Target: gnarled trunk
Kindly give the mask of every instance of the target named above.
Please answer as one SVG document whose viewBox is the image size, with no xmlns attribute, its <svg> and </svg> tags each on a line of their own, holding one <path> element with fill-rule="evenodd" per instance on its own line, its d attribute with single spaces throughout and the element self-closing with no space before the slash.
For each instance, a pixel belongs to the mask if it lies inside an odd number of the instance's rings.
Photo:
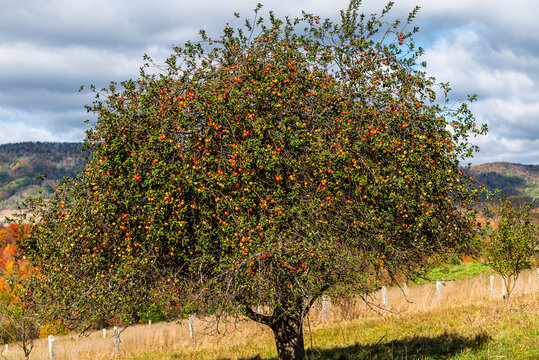
<svg viewBox="0 0 539 360">
<path fill-rule="evenodd" d="M 305 360 L 305 354 L 303 332 L 303 316 L 308 310 L 314 300 L 309 303 L 306 308 L 301 304 L 303 303 L 300 299 L 295 306 L 291 306 L 287 308 L 276 307 L 271 315 L 266 315 L 255 313 L 247 304 L 244 308 L 244 314 L 251 319 L 265 325 L 269 326 L 273 331 L 279 359 L 282 360 Z"/>
<path fill-rule="evenodd" d="M 281 314 L 270 326 L 273 331 L 279 359 L 282 360 L 305 360 L 305 355 L 303 333 L 303 320 L 300 314 L 293 316 L 286 314 Z"/>
</svg>

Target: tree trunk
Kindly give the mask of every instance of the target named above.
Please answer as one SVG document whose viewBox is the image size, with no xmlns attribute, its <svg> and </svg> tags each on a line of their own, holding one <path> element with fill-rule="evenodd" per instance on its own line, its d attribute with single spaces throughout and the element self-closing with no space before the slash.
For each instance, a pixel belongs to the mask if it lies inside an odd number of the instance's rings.
<svg viewBox="0 0 539 360">
<path fill-rule="evenodd" d="M 275 340 L 279 359 L 282 360 L 305 360 L 305 354 L 303 334 L 303 323 L 301 315 L 293 316 L 286 314 L 281 314 L 270 326 L 274 333 Z"/>
<path fill-rule="evenodd" d="M 264 315 L 253 311 L 250 305 L 245 304 L 243 308 L 244 314 L 249 318 L 255 321 L 270 327 L 274 334 L 279 360 L 305 360 L 305 354 L 303 332 L 303 319 L 315 301 L 320 295 L 311 297 L 307 302 L 304 298 L 290 296 L 285 303 L 290 305 L 285 308 L 279 306 L 275 307 L 271 315 Z M 319 293 L 321 294 L 328 288 L 324 286 Z"/>
<path fill-rule="evenodd" d="M 510 293 L 512 289 L 511 288 L 511 275 L 510 275 L 505 279 L 505 290 L 506 296 L 505 300 L 509 300 Z"/>
</svg>

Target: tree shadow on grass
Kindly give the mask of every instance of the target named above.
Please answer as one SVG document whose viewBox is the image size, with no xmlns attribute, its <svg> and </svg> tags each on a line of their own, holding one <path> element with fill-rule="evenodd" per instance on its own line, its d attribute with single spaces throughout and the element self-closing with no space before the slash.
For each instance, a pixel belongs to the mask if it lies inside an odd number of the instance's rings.
<svg viewBox="0 0 539 360">
<path fill-rule="evenodd" d="M 418 336 L 384 342 L 381 341 L 375 344 L 357 344 L 345 347 L 337 347 L 325 349 L 313 348 L 307 350 L 307 359 L 314 360 L 362 360 L 409 359 L 422 359 L 426 358 L 437 359 L 447 359 L 467 349 L 473 351 L 483 347 L 492 339 L 487 333 L 482 333 L 475 336 L 466 337 L 455 333 L 446 333 L 433 337 Z M 262 360 L 259 356 L 241 359 L 244 360 Z"/>
</svg>

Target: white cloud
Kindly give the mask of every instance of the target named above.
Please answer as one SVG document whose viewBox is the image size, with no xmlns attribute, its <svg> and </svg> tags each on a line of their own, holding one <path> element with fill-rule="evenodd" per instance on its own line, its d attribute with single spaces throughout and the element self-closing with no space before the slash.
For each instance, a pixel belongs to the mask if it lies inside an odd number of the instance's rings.
<svg viewBox="0 0 539 360">
<path fill-rule="evenodd" d="M 536 80 L 530 77 L 535 75 L 524 70 L 530 66 L 529 62 L 533 61 L 539 65 L 539 60 L 518 57 L 508 48 L 494 49 L 486 43 L 474 32 L 470 30 L 456 30 L 436 43 L 429 49 L 424 57 L 428 65 L 428 71 L 436 76 L 438 80 L 445 81 L 449 80 L 454 90 L 460 94 L 473 92 L 485 97 L 495 96 L 508 97 L 521 93 L 527 97 L 537 85 Z"/>
<path fill-rule="evenodd" d="M 54 84 L 59 81 L 63 82 L 76 81 L 82 82 L 95 77 L 99 79 L 106 78 L 123 78 L 136 73 L 141 62 L 142 54 L 136 59 L 131 53 L 114 52 L 110 50 L 80 46 L 50 47 L 26 42 L 19 42 L 12 44 L 0 44 L 0 81 L 4 87 L 7 81 L 12 87 L 18 81 L 35 84 L 44 81 L 49 81 Z"/>
<path fill-rule="evenodd" d="M 83 119 L 94 119 L 83 109 L 63 110 L 53 111 L 49 110 L 45 111 L 26 111 L 19 108 L 0 107 L 0 129 L 2 129 L 2 134 L 0 137 L 0 143 L 22 141 L 16 136 L 11 136 L 11 133 L 18 134 L 22 136 L 26 133 L 29 137 L 28 141 L 40 141 L 35 138 L 35 134 L 43 134 L 48 139 L 54 138 L 59 139 L 65 139 L 60 141 L 81 141 L 84 136 L 84 131 L 85 125 Z M 76 119 L 80 121 L 72 121 Z M 27 131 L 22 129 L 29 129 Z"/>
<path fill-rule="evenodd" d="M 0 1 L 3 11 L 0 15 L 0 120 L 6 133 L 13 132 L 14 136 L 4 136 L 0 141 L 40 140 L 65 138 L 79 140 L 84 136 L 82 120 L 89 117 L 81 107 L 92 100 L 88 93 L 80 94 L 76 91 L 81 84 L 104 86 L 111 80 L 121 81 L 138 75 L 144 52 L 160 63 L 170 54 L 172 45 L 182 45 L 186 40 L 198 40 L 198 30 L 204 27 L 213 38 L 220 35 L 225 23 L 232 21 L 233 26 L 242 26 L 245 18 L 251 18 L 257 1 L 236 0 L 195 2 L 164 0 L 149 1 L 135 0 L 48 0 Z M 418 4 L 421 9 L 413 26 L 420 26 L 420 31 L 416 37 L 418 43 L 426 47 L 427 72 L 442 81 L 451 81 L 455 97 L 463 99 L 470 93 L 478 93 L 480 99 L 472 107 L 479 120 L 489 123 L 491 133 L 479 141 L 483 149 L 476 159 L 503 160 L 518 159 L 522 162 L 539 162 L 538 145 L 539 129 L 539 23 L 536 19 L 539 8 L 538 0 L 453 0 L 398 0 L 387 19 L 404 18 Z M 274 10 L 278 16 L 301 16 L 301 10 L 338 20 L 338 9 L 347 8 L 348 1 L 299 0 L 295 1 L 265 0 L 262 14 L 266 17 L 267 11 Z M 359 12 L 368 14 L 379 11 L 387 4 L 378 0 L 364 0 Z M 242 19 L 234 20 L 234 11 L 240 12 Z"/>
<path fill-rule="evenodd" d="M 507 44 L 493 46 L 483 37 L 473 30 L 460 28 L 452 31 L 438 41 L 426 52 L 425 59 L 428 64 L 429 73 L 434 74 L 438 80 L 449 81 L 454 91 L 454 96 L 464 100 L 467 94 L 478 93 L 478 102 L 470 105 L 479 122 L 489 125 L 489 134 L 485 137 L 473 141 L 481 147 L 481 151 L 472 162 L 476 163 L 490 161 L 511 161 L 531 163 L 539 162 L 539 138 L 539 74 L 536 70 L 539 66 L 539 57 L 525 57 L 518 54 Z"/>
<path fill-rule="evenodd" d="M 476 154 L 472 160 L 467 160 L 466 165 L 469 161 L 473 165 L 491 162 L 501 162 L 499 161 L 529 164 L 539 164 L 539 139 L 531 139 L 525 140 L 521 139 L 517 140 L 500 137 L 492 134 L 487 134 L 487 136 L 474 139 L 473 142 L 481 148 L 480 152 Z"/>
<path fill-rule="evenodd" d="M 1 129 L 0 136 L 0 144 L 30 141 L 53 142 L 71 142 L 82 141 L 78 129 L 60 133 L 55 133 L 45 128 L 38 128 L 31 126 L 24 122 L 0 122 Z"/>
</svg>

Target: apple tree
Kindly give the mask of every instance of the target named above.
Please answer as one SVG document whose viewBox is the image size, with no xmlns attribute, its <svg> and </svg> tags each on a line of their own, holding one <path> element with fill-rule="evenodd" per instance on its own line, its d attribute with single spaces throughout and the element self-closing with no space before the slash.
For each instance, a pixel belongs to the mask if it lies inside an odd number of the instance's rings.
<svg viewBox="0 0 539 360">
<path fill-rule="evenodd" d="M 489 240 L 486 246 L 486 256 L 490 267 L 495 271 L 501 275 L 506 291 L 506 296 L 508 299 L 522 270 L 531 268 L 534 253 L 538 235 L 537 226 L 533 218 L 531 204 L 520 205 L 505 198 L 499 200 L 496 214 L 498 218 L 498 225 L 496 230 L 491 233 Z"/>
<path fill-rule="evenodd" d="M 89 162 L 81 175 L 61 185 L 54 199 L 46 203 L 35 200 L 27 202 L 34 216 L 32 234 L 23 242 L 29 259 L 40 265 L 43 278 L 36 293 L 43 299 L 54 295 L 65 319 L 87 319 L 89 323 L 117 313 L 129 318 L 141 308 L 157 301 L 165 312 L 182 313 L 196 312 L 216 317 L 240 315 L 269 326 L 273 330 L 280 359 L 304 359 L 303 320 L 313 303 L 323 294 L 344 297 L 362 296 L 401 277 L 414 278 L 423 275 L 433 258 L 472 249 L 473 215 L 469 208 L 477 194 L 458 162 L 474 154 L 468 137 L 486 131 L 477 125 L 465 102 L 453 108 L 446 105 L 449 88 L 428 76 L 412 37 L 416 29 L 408 30 L 417 10 L 405 21 L 387 22 L 391 2 L 379 15 L 365 16 L 359 13 L 360 1 L 352 0 L 337 23 L 304 13 L 300 19 L 278 19 L 271 11 L 265 20 L 256 7 L 254 19 L 238 30 L 227 25 L 220 37 L 210 37 L 202 30 L 200 40 L 176 48 L 164 65 L 156 65 L 149 57 L 138 78 L 97 91 L 96 101 L 87 108 L 98 116 L 84 140 Z M 271 310 L 260 315 L 255 310 L 259 304 Z"/>
</svg>

